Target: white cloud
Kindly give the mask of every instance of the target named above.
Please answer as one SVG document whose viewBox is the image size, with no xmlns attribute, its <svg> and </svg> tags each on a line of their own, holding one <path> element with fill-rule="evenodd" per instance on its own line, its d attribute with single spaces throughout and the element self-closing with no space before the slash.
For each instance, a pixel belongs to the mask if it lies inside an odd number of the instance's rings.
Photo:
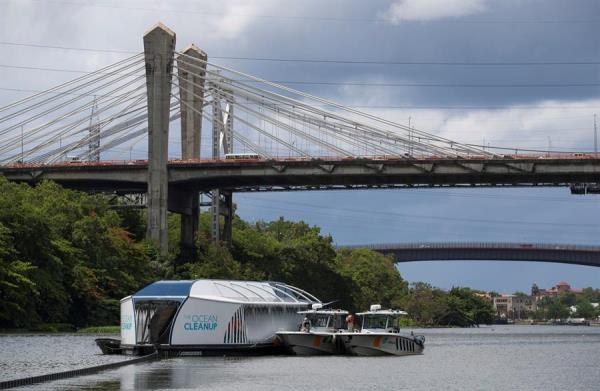
<svg viewBox="0 0 600 391">
<path fill-rule="evenodd" d="M 545 101 L 524 107 L 516 105 L 500 109 L 447 110 L 439 109 L 417 110 L 382 110 L 370 111 L 375 115 L 404 124 L 406 124 L 408 116 L 412 116 L 412 124 L 418 129 L 462 143 L 480 144 L 510 148 L 547 150 L 550 144 L 553 151 L 566 150 L 578 150 L 589 151 L 593 150 L 593 107 L 600 107 L 600 99 L 575 101 Z"/>
<path fill-rule="evenodd" d="M 409 106 L 405 108 L 358 108 L 363 111 L 383 119 L 406 125 L 409 117 L 414 128 L 461 143 L 495 146 L 514 149 L 532 149 L 547 150 L 550 143 L 553 151 L 593 151 L 593 115 L 600 107 L 600 99 L 582 99 L 580 100 L 545 100 L 523 105 L 508 105 L 502 108 L 476 108 L 454 109 L 432 108 L 409 108 L 414 105 L 409 102 L 398 104 Z M 352 106 L 362 105 L 377 106 L 394 99 L 386 88 L 370 88 L 366 95 L 363 87 L 347 86 L 339 89 L 337 94 L 331 94 L 327 98 Z M 364 119 L 350 114 L 351 118 L 364 122 Z M 386 79 L 368 79 L 381 82 Z M 412 90 L 407 90 L 407 95 L 413 94 Z"/>
<path fill-rule="evenodd" d="M 254 23 L 258 22 L 257 16 L 261 15 L 268 14 L 273 10 L 278 8 L 276 2 L 272 0 L 268 0 L 255 2 L 243 0 L 232 0 L 227 3 L 227 7 L 225 7 L 219 2 L 211 2 L 206 4 L 205 9 L 210 16 L 208 23 L 210 28 L 215 34 L 215 38 L 226 39 L 234 39 L 239 37 Z"/>
<path fill-rule="evenodd" d="M 389 6 L 386 12 L 380 15 L 384 20 L 393 24 L 398 24 L 403 21 L 427 21 L 439 19 L 465 16 L 481 12 L 486 9 L 486 0 L 398 0 Z"/>
</svg>

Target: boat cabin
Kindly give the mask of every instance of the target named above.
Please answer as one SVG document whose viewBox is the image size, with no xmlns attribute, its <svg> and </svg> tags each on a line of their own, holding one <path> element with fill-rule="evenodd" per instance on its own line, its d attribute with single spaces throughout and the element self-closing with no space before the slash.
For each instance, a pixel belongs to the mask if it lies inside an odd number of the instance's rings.
<svg viewBox="0 0 600 391">
<path fill-rule="evenodd" d="M 345 318 L 349 314 L 348 311 L 337 309 L 323 309 L 320 303 L 312 304 L 312 310 L 299 311 L 298 314 L 302 315 L 304 319 L 300 329 L 302 331 L 326 331 L 335 332 L 339 330 L 347 330 Z"/>
<path fill-rule="evenodd" d="M 388 309 L 389 310 L 382 310 L 381 305 L 375 304 L 377 305 L 371 305 L 370 310 L 362 313 L 357 313 L 357 315 L 361 317 L 361 332 L 399 332 L 400 328 L 400 318 L 408 314 L 405 311 Z"/>
</svg>

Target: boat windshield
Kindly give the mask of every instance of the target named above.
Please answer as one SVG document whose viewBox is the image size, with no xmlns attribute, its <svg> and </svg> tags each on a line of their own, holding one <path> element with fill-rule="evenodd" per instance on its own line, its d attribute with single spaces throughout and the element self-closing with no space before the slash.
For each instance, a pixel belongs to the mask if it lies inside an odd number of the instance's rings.
<svg viewBox="0 0 600 391">
<path fill-rule="evenodd" d="M 362 329 L 374 329 L 395 330 L 399 330 L 399 316 L 383 315 L 374 314 L 372 315 L 367 315 L 363 316 Z"/>
<path fill-rule="evenodd" d="M 343 315 L 322 314 L 315 313 L 311 314 L 306 315 L 310 322 L 312 328 L 321 328 L 338 329 L 342 329 L 346 328 L 346 326 Z"/>
</svg>

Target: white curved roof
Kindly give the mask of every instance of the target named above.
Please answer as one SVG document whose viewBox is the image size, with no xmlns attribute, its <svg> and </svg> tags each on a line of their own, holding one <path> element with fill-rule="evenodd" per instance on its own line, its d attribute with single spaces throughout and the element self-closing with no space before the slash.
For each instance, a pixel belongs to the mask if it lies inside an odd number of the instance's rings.
<svg viewBox="0 0 600 391">
<path fill-rule="evenodd" d="M 262 282 L 252 281 L 218 280 L 195 280 L 191 286 L 189 297 L 200 298 L 210 300 L 244 303 L 267 304 L 292 305 L 308 305 L 321 302 L 316 297 L 296 287 L 282 283 L 266 281 Z"/>
<path fill-rule="evenodd" d="M 388 310 L 367 311 L 365 312 L 358 313 L 356 314 L 360 316 L 369 315 L 389 315 L 394 316 L 407 315 L 407 312 L 400 310 L 394 310 L 390 309 Z"/>
<path fill-rule="evenodd" d="M 333 315 L 348 315 L 349 313 L 348 311 L 339 309 L 310 309 L 312 310 L 298 311 L 298 314 L 314 314 Z"/>
</svg>

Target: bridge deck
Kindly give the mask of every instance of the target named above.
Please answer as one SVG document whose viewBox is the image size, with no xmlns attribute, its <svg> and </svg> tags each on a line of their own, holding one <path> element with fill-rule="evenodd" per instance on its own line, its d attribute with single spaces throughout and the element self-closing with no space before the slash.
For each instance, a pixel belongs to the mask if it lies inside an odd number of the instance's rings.
<svg viewBox="0 0 600 391">
<path fill-rule="evenodd" d="M 437 243 L 403 243 L 347 246 L 339 247 L 348 249 L 361 248 L 367 248 L 388 255 L 392 255 L 397 263 L 403 262 L 440 260 L 444 261 L 457 260 L 492 260 L 549 262 L 600 267 L 600 247 L 594 246 L 556 244 L 508 243 L 473 242 L 441 242 Z"/>
<path fill-rule="evenodd" d="M 203 190 L 218 188 L 239 191 L 307 190 L 327 188 L 382 187 L 441 186 L 565 186 L 571 183 L 585 183 L 600 182 L 600 159 L 590 155 L 574 154 L 566 156 L 508 156 L 497 158 L 472 157 L 468 159 L 430 157 L 415 159 L 392 157 L 309 159 L 294 158 L 239 160 L 173 160 L 168 163 L 170 185 Z M 87 190 L 146 191 L 148 161 L 137 160 L 116 162 L 76 162 L 47 165 L 32 165 L 22 164 L 0 167 L 0 174 L 12 180 L 30 182 L 51 179 L 69 187 Z"/>
</svg>

